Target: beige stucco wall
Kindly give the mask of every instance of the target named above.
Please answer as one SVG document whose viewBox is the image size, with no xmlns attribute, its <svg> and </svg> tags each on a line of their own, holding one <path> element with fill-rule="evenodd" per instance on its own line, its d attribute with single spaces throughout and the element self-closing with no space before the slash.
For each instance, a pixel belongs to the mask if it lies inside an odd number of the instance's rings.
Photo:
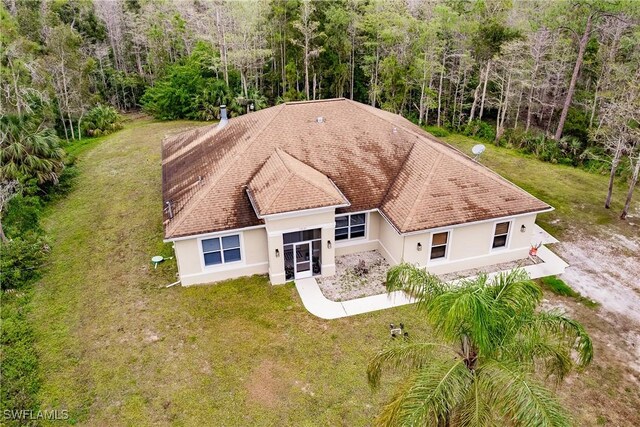
<svg viewBox="0 0 640 427">
<path fill-rule="evenodd" d="M 395 265 L 403 261 L 404 237 L 398 234 L 395 229 L 391 226 L 385 218 L 381 216 L 380 220 L 379 231 L 379 250 L 381 254 L 391 265 Z"/>
<path fill-rule="evenodd" d="M 267 243 L 268 241 L 269 276 L 272 284 L 282 284 L 286 282 L 284 266 L 284 252 L 282 234 L 289 232 L 319 228 L 321 228 L 321 237 L 322 241 L 321 252 L 321 272 L 322 276 L 329 276 L 335 274 L 335 246 L 334 242 L 335 224 L 335 211 L 333 209 L 304 215 L 297 215 L 289 217 L 281 217 L 276 219 L 270 218 L 265 218 L 265 224 L 268 236 Z M 328 248 L 327 241 L 331 241 L 331 248 Z M 280 256 L 276 256 L 276 249 L 278 250 Z"/>
<path fill-rule="evenodd" d="M 204 268 L 198 238 L 175 241 L 174 245 L 182 284 L 187 285 L 213 282 L 247 275 L 268 273 L 273 284 L 285 283 L 283 239 L 282 234 L 286 232 L 317 228 L 322 228 L 322 276 L 335 275 L 335 256 L 377 249 L 392 266 L 403 261 L 424 267 L 432 273 L 442 274 L 527 258 L 536 216 L 535 214 L 513 218 L 507 248 L 490 250 L 495 224 L 506 219 L 451 228 L 447 260 L 429 261 L 431 236 L 430 232 L 402 236 L 377 212 L 368 213 L 366 238 L 337 244 L 334 239 L 335 227 L 335 215 L 331 210 L 307 215 L 265 220 L 265 228 L 240 231 L 243 258 L 241 262 Z M 236 233 L 219 233 L 208 237 Z M 521 233 L 522 224 L 527 229 Z M 423 247 L 418 251 L 418 243 Z M 276 248 L 280 256 L 276 257 Z M 332 242 L 329 249 L 327 242 Z"/>
<path fill-rule="evenodd" d="M 399 236 L 391 226 L 385 222 L 380 224 L 380 243 L 382 255 L 393 265 L 402 261 L 425 267 L 430 271 L 436 274 L 442 274 L 527 258 L 536 216 L 532 214 L 511 219 L 512 223 L 507 247 L 495 250 L 490 249 L 493 237 L 495 224 L 510 219 L 505 219 L 451 228 L 447 260 L 429 261 L 430 252 L 431 236 L 430 232 Z M 521 225 L 526 227 L 525 232 L 521 232 Z M 385 247 L 392 257 L 386 254 Z M 417 249 L 420 242 L 422 250 Z"/>
<path fill-rule="evenodd" d="M 181 282 L 184 286 L 214 282 L 237 277 L 258 274 L 264 274 L 268 272 L 267 241 L 267 236 L 264 228 L 259 228 L 238 232 L 241 241 L 242 261 L 235 263 L 204 267 L 199 238 L 174 241 L 174 248 L 178 264 Z M 237 233 L 221 233 L 203 237 L 204 238 Z"/>
</svg>

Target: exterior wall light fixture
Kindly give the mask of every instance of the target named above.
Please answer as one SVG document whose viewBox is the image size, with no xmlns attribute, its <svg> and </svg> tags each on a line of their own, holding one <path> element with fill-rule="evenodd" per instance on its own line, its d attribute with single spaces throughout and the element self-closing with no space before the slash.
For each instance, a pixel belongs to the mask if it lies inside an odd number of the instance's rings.
<svg viewBox="0 0 640 427">
<path fill-rule="evenodd" d="M 276 258 L 280 257 L 280 253 L 279 249 L 275 249 L 275 254 Z"/>
<path fill-rule="evenodd" d="M 330 240 L 328 240 L 327 243 L 327 248 L 330 249 L 332 248 L 332 244 Z"/>
<path fill-rule="evenodd" d="M 526 232 L 526 226 L 524 225 L 522 225 L 520 229 L 520 230 L 522 233 Z"/>
<path fill-rule="evenodd" d="M 417 251 L 422 251 L 422 245 L 421 243 L 417 243 Z"/>
</svg>

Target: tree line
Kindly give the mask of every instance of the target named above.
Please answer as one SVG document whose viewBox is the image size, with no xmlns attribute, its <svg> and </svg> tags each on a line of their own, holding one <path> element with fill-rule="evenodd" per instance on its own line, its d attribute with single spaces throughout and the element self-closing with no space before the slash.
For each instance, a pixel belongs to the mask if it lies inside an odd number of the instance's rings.
<svg viewBox="0 0 640 427">
<path fill-rule="evenodd" d="M 223 102 L 233 115 L 291 100 L 346 97 L 397 113 L 421 125 L 445 128 L 519 148 L 544 160 L 609 171 L 612 181 L 621 174 L 636 186 L 639 166 L 638 120 L 640 83 L 640 4 L 632 0 L 560 0 L 556 1 L 464 0 L 255 0 L 251 1 L 195 0 L 157 2 L 142 0 L 5 0 L 0 9 L 3 30 L 0 39 L 2 114 L 34 118 L 37 126 L 54 128 L 58 136 L 70 141 L 104 133 L 119 127 L 115 109 L 125 112 L 142 108 L 159 119 L 216 119 Z M 3 178 L 15 178 L 15 174 L 4 173 Z"/>
</svg>

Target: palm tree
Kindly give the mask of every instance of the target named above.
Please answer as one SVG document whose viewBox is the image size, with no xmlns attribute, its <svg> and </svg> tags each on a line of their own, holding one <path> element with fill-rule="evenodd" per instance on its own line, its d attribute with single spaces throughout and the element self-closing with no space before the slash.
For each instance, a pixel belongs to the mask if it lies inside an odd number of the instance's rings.
<svg viewBox="0 0 640 427">
<path fill-rule="evenodd" d="M 381 375 L 385 368 L 409 371 L 410 375 L 375 421 L 380 426 L 485 426 L 505 425 L 526 426 L 569 426 L 569 418 L 553 394 L 543 386 L 545 380 L 554 379 L 558 382 L 575 367 L 584 368 L 591 362 L 593 355 L 592 341 L 580 324 L 558 313 L 536 310 L 543 294 L 522 269 L 498 275 L 490 282 L 485 274 L 472 281 L 463 281 L 455 285 L 446 284 L 423 270 L 407 264 L 401 264 L 391 269 L 387 276 L 387 291 L 404 290 L 416 299 L 418 309 L 423 311 L 440 342 L 419 342 L 411 340 L 395 342 L 381 351 L 370 361 L 367 372 L 369 382 L 374 389 L 380 385 Z"/>
<path fill-rule="evenodd" d="M 34 178 L 41 184 L 47 182 L 57 182 L 60 173 L 64 167 L 64 151 L 59 145 L 59 139 L 53 130 L 40 125 L 28 117 L 22 116 L 5 115 L 0 118 L 0 181 L 23 180 Z"/>
</svg>

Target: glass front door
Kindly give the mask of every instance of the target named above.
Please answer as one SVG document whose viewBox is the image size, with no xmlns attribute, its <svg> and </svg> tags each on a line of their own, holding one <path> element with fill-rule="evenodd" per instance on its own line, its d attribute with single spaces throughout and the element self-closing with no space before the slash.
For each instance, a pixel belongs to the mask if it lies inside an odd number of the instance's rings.
<svg viewBox="0 0 640 427">
<path fill-rule="evenodd" d="M 294 244 L 295 250 L 295 279 L 310 277 L 312 276 L 311 248 L 311 242 L 305 242 L 301 243 Z"/>
</svg>

